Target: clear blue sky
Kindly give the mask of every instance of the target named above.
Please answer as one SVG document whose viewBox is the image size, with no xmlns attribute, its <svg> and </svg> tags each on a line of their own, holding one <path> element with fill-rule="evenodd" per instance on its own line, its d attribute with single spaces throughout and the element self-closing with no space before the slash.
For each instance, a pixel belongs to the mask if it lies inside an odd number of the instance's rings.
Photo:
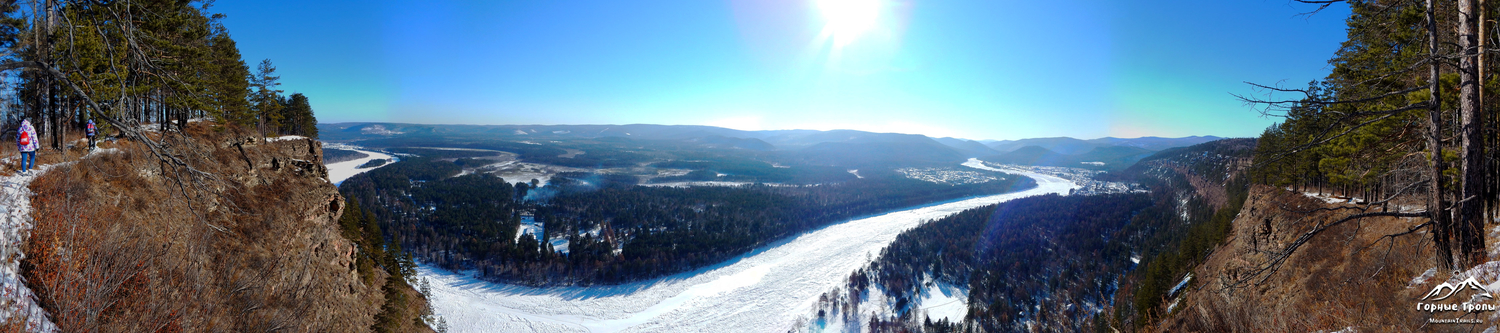
<svg viewBox="0 0 1500 333">
<path fill-rule="evenodd" d="M 1328 74 L 1327 61 L 1343 39 L 1347 7 L 1339 6 L 1310 17 L 1297 15 L 1314 7 L 1277 0 L 1158 1 L 850 0 L 410 1 L 226 1 L 214 5 L 250 65 L 269 57 L 278 67 L 285 91 L 308 94 L 321 122 L 371 121 L 446 124 L 701 124 L 743 129 L 851 129 L 987 139 L 1069 136 L 1077 138 L 1199 135 L 1254 136 L 1271 123 L 1231 97 L 1229 93 L 1253 93 L 1242 81 L 1299 86 Z"/>
</svg>

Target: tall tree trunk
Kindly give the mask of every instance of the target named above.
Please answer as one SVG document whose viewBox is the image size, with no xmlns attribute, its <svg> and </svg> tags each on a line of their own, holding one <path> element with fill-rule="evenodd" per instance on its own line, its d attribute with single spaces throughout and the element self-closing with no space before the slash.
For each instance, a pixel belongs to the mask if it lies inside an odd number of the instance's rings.
<svg viewBox="0 0 1500 333">
<path fill-rule="evenodd" d="M 1437 33 L 1434 0 L 1426 0 L 1426 17 L 1428 41 L 1430 106 L 1427 119 L 1427 147 L 1430 154 L 1429 166 L 1431 179 L 1428 196 L 1427 210 L 1429 217 L 1434 223 L 1433 233 L 1437 266 L 1443 270 L 1452 270 L 1454 266 L 1451 244 L 1449 242 L 1449 233 L 1453 229 L 1442 203 L 1443 182 L 1442 177 L 1444 166 L 1442 159 L 1442 149 L 1440 141 L 1440 109 L 1441 105 L 1439 80 L 1440 76 L 1440 62 L 1437 56 Z"/>
<path fill-rule="evenodd" d="M 1457 225 L 1462 269 L 1472 267 L 1485 261 L 1484 226 L 1480 199 L 1483 182 L 1482 157 L 1483 143 L 1480 129 L 1483 110 L 1479 103 L 1479 73 L 1477 57 L 1478 45 L 1477 32 L 1478 18 L 1473 0 L 1459 0 L 1459 43 L 1464 56 L 1460 58 L 1460 106 L 1461 164 L 1461 193 L 1457 198 L 1459 205 Z"/>
<path fill-rule="evenodd" d="M 1485 122 L 1488 121 L 1488 113 L 1485 98 L 1486 69 L 1485 54 L 1488 44 L 1486 31 L 1489 8 L 1486 0 L 1478 0 L 1477 10 L 1478 14 L 1478 20 L 1476 26 L 1478 44 L 1476 52 L 1477 72 L 1478 105 L 1481 113 L 1479 118 L 1482 136 Z M 1491 152 L 1487 152 L 1481 155 L 1481 174 L 1484 178 L 1481 184 L 1480 196 L 1475 200 L 1481 211 L 1481 221 L 1490 221 L 1490 214 L 1494 193 L 1493 187 L 1494 181 Z M 1494 135 L 1493 133 L 1488 136 L 1483 136 L 1480 141 L 1482 146 Z"/>
</svg>

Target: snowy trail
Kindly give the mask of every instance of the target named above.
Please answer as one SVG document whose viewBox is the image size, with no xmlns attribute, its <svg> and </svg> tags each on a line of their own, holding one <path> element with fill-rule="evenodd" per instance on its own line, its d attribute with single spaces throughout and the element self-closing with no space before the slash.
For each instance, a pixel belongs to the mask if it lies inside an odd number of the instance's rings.
<svg viewBox="0 0 1500 333">
<path fill-rule="evenodd" d="M 56 330 L 52 323 L 46 319 L 44 310 L 36 304 L 32 291 L 21 281 L 19 263 L 25 256 L 20 247 L 29 235 L 32 225 L 30 199 L 33 194 L 27 186 L 39 175 L 52 166 L 46 165 L 37 168 L 27 175 L 18 174 L 8 177 L 0 177 L 0 322 L 4 322 L 17 315 L 26 318 L 31 318 L 26 326 L 28 331 L 43 331 L 50 332 Z"/>
<path fill-rule="evenodd" d="M 1023 175 L 1035 179 L 1039 187 L 1026 191 L 961 200 L 909 209 L 832 225 L 763 247 L 737 258 L 707 268 L 656 279 L 616 286 L 537 288 L 491 283 L 425 265 L 419 268 L 419 276 L 430 280 L 434 311 L 449 324 L 452 332 L 731 332 L 781 332 L 791 328 L 796 317 L 808 315 L 819 295 L 839 285 L 853 271 L 864 266 L 900 233 L 919 224 L 973 208 L 1019 198 L 1050 193 L 1066 194 L 1077 185 L 1064 179 L 1023 171 L 993 169 L 971 158 L 964 166 Z"/>
<path fill-rule="evenodd" d="M 336 186 L 345 180 L 358 174 L 379 168 L 380 167 L 359 169 L 357 167 L 375 159 L 385 159 L 389 161 L 379 167 L 390 165 L 397 161 L 393 156 L 377 152 L 347 147 L 341 149 L 348 149 L 363 153 L 367 155 L 365 158 L 325 165 L 328 169 L 328 180 Z"/>
<path fill-rule="evenodd" d="M 21 280 L 19 263 L 25 256 L 20 247 L 30 235 L 32 224 L 30 199 L 35 194 L 28 188 L 32 181 L 59 164 L 49 164 L 35 167 L 29 174 L 17 174 L 6 177 L 0 177 L 0 322 L 5 322 L 17 315 L 27 319 L 26 332 L 55 332 L 57 328 L 46 316 L 45 312 L 36 302 L 34 294 Z M 82 158 L 87 158 L 100 154 L 105 154 L 119 152 L 115 147 L 105 149 L 94 149 Z M 74 163 L 67 162 L 62 165 Z"/>
</svg>

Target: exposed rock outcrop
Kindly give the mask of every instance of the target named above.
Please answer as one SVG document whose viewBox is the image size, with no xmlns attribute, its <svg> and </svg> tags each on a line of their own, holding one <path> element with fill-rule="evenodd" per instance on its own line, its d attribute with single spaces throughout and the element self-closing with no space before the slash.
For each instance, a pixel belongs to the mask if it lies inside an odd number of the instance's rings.
<svg viewBox="0 0 1500 333">
<path fill-rule="evenodd" d="M 1413 281 L 1433 265 L 1430 235 L 1420 231 L 1392 238 L 1383 236 L 1399 234 L 1425 221 L 1419 218 L 1366 218 L 1332 226 L 1309 239 L 1282 263 L 1270 270 L 1265 270 L 1278 253 L 1321 224 L 1332 223 L 1351 213 L 1352 205 L 1332 204 L 1297 193 L 1267 186 L 1255 186 L 1234 223 L 1231 235 L 1193 273 L 1194 279 L 1180 296 L 1167 301 L 1176 303 L 1171 313 L 1156 328 L 1162 331 L 1264 332 L 1307 331 L 1337 331 L 1352 327 L 1356 331 L 1471 330 L 1473 325 L 1427 325 L 1426 320 L 1434 314 L 1414 310 L 1414 305 L 1437 281 Z"/>
<path fill-rule="evenodd" d="M 328 180 L 319 142 L 312 140 L 265 141 L 250 133 L 202 123 L 190 127 L 185 135 L 173 135 L 162 140 L 195 172 L 163 162 L 141 146 L 123 142 L 123 148 L 55 168 L 33 183 L 36 227 L 25 249 L 28 253 L 23 272 L 54 321 L 65 331 L 239 331 L 352 332 L 369 331 L 383 302 L 380 280 L 364 281 L 356 271 L 356 246 L 341 234 L 339 223 L 346 202 Z"/>
</svg>

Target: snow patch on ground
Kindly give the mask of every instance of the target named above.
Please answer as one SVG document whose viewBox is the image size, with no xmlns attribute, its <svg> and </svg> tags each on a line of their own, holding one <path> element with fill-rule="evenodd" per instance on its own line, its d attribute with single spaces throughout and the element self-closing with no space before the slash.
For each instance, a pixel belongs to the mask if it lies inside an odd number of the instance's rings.
<svg viewBox="0 0 1500 333">
<path fill-rule="evenodd" d="M 1356 197 L 1338 197 L 1331 194 L 1320 194 L 1313 192 L 1300 192 L 1305 196 L 1314 199 L 1322 201 L 1329 204 L 1354 204 L 1362 202 L 1366 202 L 1364 198 Z M 1388 204 L 1390 208 L 1397 212 L 1416 212 L 1425 209 L 1424 207 L 1391 203 Z M 1285 187 L 1287 191 L 1297 192 L 1293 187 Z"/>
<path fill-rule="evenodd" d="M 1078 186 L 1067 180 L 1035 173 L 1009 171 L 1036 179 L 1038 187 L 1020 192 L 980 197 L 928 205 L 839 223 L 779 241 L 723 263 L 666 277 L 614 286 L 537 288 L 484 282 L 467 273 L 455 273 L 422 264 L 417 274 L 431 281 L 431 300 L 436 314 L 446 319 L 452 332 L 779 332 L 794 327 L 796 318 L 809 314 L 821 294 L 843 284 L 850 273 L 864 266 L 902 232 L 920 224 L 969 209 L 1024 197 L 1053 193 L 1065 194 Z M 974 159 L 963 165 L 995 171 Z"/>
<path fill-rule="evenodd" d="M 0 322 L 10 321 L 14 318 L 27 318 L 26 332 L 56 332 L 56 326 L 48 320 L 44 311 L 38 304 L 32 291 L 24 284 L 20 275 L 19 263 L 25 256 L 20 247 L 30 235 L 32 224 L 30 199 L 33 195 L 28 186 L 36 177 L 50 169 L 53 165 L 43 165 L 25 174 L 18 174 L 7 177 L 0 177 Z"/>
<path fill-rule="evenodd" d="M 1344 198 L 1336 197 L 1331 194 L 1323 194 L 1312 192 L 1300 192 L 1305 196 L 1332 204 L 1348 203 L 1361 201 L 1361 199 L 1352 197 Z M 1295 191 L 1292 187 L 1285 188 L 1290 191 Z"/>
<path fill-rule="evenodd" d="M 285 135 L 283 136 L 266 138 L 266 142 L 275 142 L 297 140 L 306 140 L 307 137 L 295 135 Z"/>
<path fill-rule="evenodd" d="M 969 291 L 966 286 L 959 286 L 942 282 L 935 282 L 928 281 L 929 286 L 920 296 L 916 308 L 925 312 L 927 318 L 935 321 L 946 319 L 950 322 L 960 322 L 968 314 L 967 301 Z"/>
<path fill-rule="evenodd" d="M 1481 283 L 1486 283 L 1485 288 L 1492 291 L 1500 291 L 1500 261 L 1491 261 L 1478 265 L 1463 272 L 1455 274 L 1444 282 L 1456 285 L 1467 279 L 1472 278 Z"/>
<path fill-rule="evenodd" d="M 535 220 L 533 216 L 522 216 L 521 220 L 515 240 L 518 241 L 524 236 L 529 236 L 533 237 L 539 242 L 543 242 L 544 232 L 544 224 Z M 569 247 L 570 243 L 566 236 L 557 236 L 545 241 L 552 246 L 554 251 L 564 254 L 569 253 Z"/>
<path fill-rule="evenodd" d="M 1407 288 L 1411 288 L 1424 283 L 1435 276 L 1438 268 L 1434 267 L 1430 268 L 1423 273 L 1413 278 L 1410 282 Z"/>
<path fill-rule="evenodd" d="M 540 235 L 543 233 L 544 228 L 542 224 L 535 221 L 534 217 L 526 216 L 522 216 L 521 222 L 518 227 L 518 231 L 516 235 L 515 241 L 519 241 L 523 235 L 531 235 L 539 241 L 543 240 Z"/>
<path fill-rule="evenodd" d="M 328 180 L 336 186 L 345 180 L 355 175 L 379 168 L 380 167 L 366 168 L 360 168 L 358 167 L 372 160 L 379 159 L 386 159 L 389 161 L 379 167 L 387 166 L 399 161 L 399 159 L 390 155 L 373 151 L 363 150 L 350 146 L 341 146 L 340 149 L 345 149 L 352 150 L 366 154 L 365 158 L 329 164 L 324 164 L 328 169 Z"/>
<path fill-rule="evenodd" d="M 1353 326 L 1349 326 L 1339 331 L 1331 332 L 1332 333 L 1355 333 L 1359 332 Z"/>
<path fill-rule="evenodd" d="M 405 132 L 394 131 L 387 129 L 382 125 L 372 125 L 361 129 L 362 134 L 388 135 L 387 136 L 391 135 L 402 134 Z"/>
<path fill-rule="evenodd" d="M 1177 284 L 1168 292 L 1168 295 L 1173 295 L 1178 293 L 1182 288 L 1186 287 L 1193 277 L 1193 274 L 1190 272 Z"/>
<path fill-rule="evenodd" d="M 569 253 L 569 249 L 570 241 L 565 237 L 560 236 L 550 239 L 548 242 L 552 247 L 555 252 L 566 255 Z"/>
</svg>

